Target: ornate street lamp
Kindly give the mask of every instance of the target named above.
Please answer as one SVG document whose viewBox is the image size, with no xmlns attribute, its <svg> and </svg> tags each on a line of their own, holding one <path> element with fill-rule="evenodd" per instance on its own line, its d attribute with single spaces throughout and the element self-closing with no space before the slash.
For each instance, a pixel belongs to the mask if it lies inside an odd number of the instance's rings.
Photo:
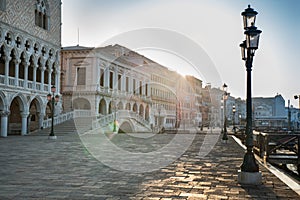
<svg viewBox="0 0 300 200">
<path fill-rule="evenodd" d="M 228 139 L 227 132 L 227 122 L 226 107 L 226 103 L 229 93 L 227 92 L 227 88 L 228 86 L 224 83 L 222 87 L 223 89 L 223 102 L 224 106 L 223 104 L 224 109 L 223 107 L 224 115 L 224 124 L 223 131 L 224 129 L 223 133 L 222 142 L 226 143 Z"/>
<path fill-rule="evenodd" d="M 300 109 L 300 95 L 294 95 L 294 99 L 299 99 L 299 106 L 298 104 L 299 107 L 298 108 Z"/>
<path fill-rule="evenodd" d="M 255 23 L 257 12 L 252 9 L 249 4 L 247 9 L 242 13 L 246 38 L 246 40 L 240 45 L 242 53 L 242 60 L 245 60 L 246 69 L 247 73 L 247 88 L 246 111 L 247 115 L 246 132 L 246 141 L 245 143 L 247 148 L 242 165 L 241 166 L 241 170 L 238 176 L 238 182 L 244 184 L 261 184 L 261 174 L 259 171 L 259 167 L 255 159 L 253 151 L 253 141 L 252 118 L 252 105 L 251 82 L 251 73 L 254 54 L 258 48 L 259 40 L 260 33 L 263 31 L 257 29 L 254 25 Z"/>
<path fill-rule="evenodd" d="M 54 117 L 55 103 L 59 101 L 59 95 L 55 95 L 56 89 L 55 85 L 54 87 L 53 85 L 51 88 L 52 95 L 50 92 L 47 96 L 47 100 L 50 101 L 51 101 L 51 107 L 52 105 L 51 112 L 51 119 L 52 117 L 51 126 L 51 131 L 48 138 L 51 139 L 57 139 L 57 137 L 54 133 Z"/>
<path fill-rule="evenodd" d="M 233 127 L 234 135 L 236 132 L 235 121 L 235 117 L 236 109 L 235 105 L 232 106 L 233 120 Z"/>
</svg>

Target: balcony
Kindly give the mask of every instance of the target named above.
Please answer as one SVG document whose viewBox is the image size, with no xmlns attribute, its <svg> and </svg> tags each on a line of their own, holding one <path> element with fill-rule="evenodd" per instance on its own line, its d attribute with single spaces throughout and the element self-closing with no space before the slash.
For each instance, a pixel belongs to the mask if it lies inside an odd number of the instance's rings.
<svg viewBox="0 0 300 200">
<path fill-rule="evenodd" d="M 18 79 L 16 83 L 16 81 L 15 77 L 8 77 L 7 81 L 8 81 L 7 85 L 6 84 L 6 80 L 5 75 L 0 75 L 0 86 L 5 86 L 12 87 L 16 89 L 20 89 L 25 90 L 23 89 L 30 90 L 31 90 L 43 92 L 49 92 L 49 86 L 48 84 L 44 84 L 43 88 L 42 85 L 42 84 L 38 82 L 34 83 L 33 81 L 27 81 L 27 86 L 25 80 L 21 79 Z M 25 87 L 26 86 L 28 87 Z"/>
</svg>

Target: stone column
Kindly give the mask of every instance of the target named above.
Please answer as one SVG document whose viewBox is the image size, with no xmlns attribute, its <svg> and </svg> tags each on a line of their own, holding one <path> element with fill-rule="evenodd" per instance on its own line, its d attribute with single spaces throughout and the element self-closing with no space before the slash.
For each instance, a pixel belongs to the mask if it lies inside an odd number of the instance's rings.
<svg viewBox="0 0 300 200">
<path fill-rule="evenodd" d="M 0 112 L 1 120 L 1 134 L 0 136 L 3 137 L 7 137 L 8 120 L 9 111 L 2 111 Z"/>
<path fill-rule="evenodd" d="M 125 93 L 126 87 L 126 77 L 124 73 L 123 73 L 121 77 L 121 89 L 122 93 Z"/>
<path fill-rule="evenodd" d="M 55 82 L 56 91 L 59 95 L 60 93 L 60 82 L 59 84 L 60 78 L 60 71 L 58 70 L 57 69 L 56 74 L 55 79 L 56 77 Z"/>
<path fill-rule="evenodd" d="M 22 124 L 21 135 L 26 135 L 27 133 L 27 118 L 29 114 L 30 113 L 23 113 L 25 112 L 21 113 L 22 120 Z"/>
<path fill-rule="evenodd" d="M 41 91 L 44 91 L 44 74 L 46 69 L 43 65 L 41 68 Z"/>
<path fill-rule="evenodd" d="M 28 87 L 28 67 L 30 63 L 28 62 L 24 62 L 24 88 L 27 89 Z"/>
<path fill-rule="evenodd" d="M 132 74 L 129 74 L 129 94 L 133 94 L 133 81 Z"/>
<path fill-rule="evenodd" d="M 113 90 L 116 92 L 118 89 L 118 67 L 116 66 L 114 67 L 113 80 Z"/>
<path fill-rule="evenodd" d="M 52 69 L 49 69 L 48 72 L 48 92 L 51 93 L 51 78 L 52 74 L 51 76 L 52 72 Z"/>
<path fill-rule="evenodd" d="M 16 86 L 20 85 L 18 84 L 19 76 L 19 66 L 20 60 L 19 59 L 15 59 L 14 61 L 15 65 L 15 86 Z"/>
<path fill-rule="evenodd" d="M 45 113 L 38 113 L 37 115 L 39 122 L 39 128 L 40 130 L 43 126 L 43 124 Z"/>
<path fill-rule="evenodd" d="M 33 88 L 31 88 L 35 90 L 36 88 L 36 77 L 38 65 L 36 64 L 34 64 L 33 75 Z"/>
<path fill-rule="evenodd" d="M 99 61 L 100 60 L 96 59 L 96 91 L 100 91 L 100 78 L 101 74 L 100 73 L 100 68 Z"/>
<path fill-rule="evenodd" d="M 109 71 L 109 67 L 106 67 L 104 70 L 104 86 L 105 90 L 108 90 L 109 86 L 109 74 L 110 76 Z"/>
<path fill-rule="evenodd" d="M 142 87 L 141 85 L 142 89 L 142 94 L 140 95 L 145 96 L 146 94 L 145 90 L 146 92 L 146 86 L 144 81 L 142 81 Z"/>
<path fill-rule="evenodd" d="M 9 56 L 5 56 L 5 85 L 9 85 L 8 76 L 9 78 L 9 63 L 11 59 L 11 57 Z"/>
</svg>

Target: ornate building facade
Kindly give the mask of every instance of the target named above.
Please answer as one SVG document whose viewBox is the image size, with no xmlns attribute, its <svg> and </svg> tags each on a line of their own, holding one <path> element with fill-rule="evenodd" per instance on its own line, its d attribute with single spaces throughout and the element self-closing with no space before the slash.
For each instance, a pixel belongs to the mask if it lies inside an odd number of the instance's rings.
<svg viewBox="0 0 300 200">
<path fill-rule="evenodd" d="M 68 112 L 76 110 L 85 111 L 88 115 L 92 117 L 91 121 L 101 120 L 111 116 L 120 123 L 119 125 L 128 131 L 133 131 L 138 124 L 145 122 L 149 124 L 151 120 L 150 111 L 151 107 L 150 90 L 150 75 L 142 71 L 134 64 L 123 58 L 129 53 L 129 50 L 117 45 L 111 46 L 96 48 L 78 46 L 64 47 L 61 54 L 62 72 L 61 82 L 62 88 L 64 111 Z M 127 118 L 126 123 L 121 119 Z M 104 123 L 99 126 L 106 126 Z M 128 124 L 123 126 L 122 124 Z"/>
<path fill-rule="evenodd" d="M 60 59 L 61 37 L 61 0 L 0 0 L 0 92 L 1 136 L 5 137 L 9 134 L 20 134 L 24 135 L 31 131 L 41 128 L 43 121 L 52 108 L 47 100 L 47 96 L 50 92 L 52 86 L 55 86 L 58 94 L 60 93 Z"/>
</svg>

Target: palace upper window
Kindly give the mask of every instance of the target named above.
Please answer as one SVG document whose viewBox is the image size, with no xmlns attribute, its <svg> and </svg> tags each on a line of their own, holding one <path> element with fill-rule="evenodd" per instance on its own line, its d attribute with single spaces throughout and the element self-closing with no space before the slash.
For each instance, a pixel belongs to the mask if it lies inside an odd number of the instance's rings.
<svg viewBox="0 0 300 200">
<path fill-rule="evenodd" d="M 40 27 L 46 30 L 49 30 L 49 18 L 50 20 L 49 10 L 45 0 L 37 0 L 35 12 L 35 24 Z"/>
<path fill-rule="evenodd" d="M 6 9 L 6 0 L 0 0 L 0 11 L 5 11 Z"/>
</svg>

